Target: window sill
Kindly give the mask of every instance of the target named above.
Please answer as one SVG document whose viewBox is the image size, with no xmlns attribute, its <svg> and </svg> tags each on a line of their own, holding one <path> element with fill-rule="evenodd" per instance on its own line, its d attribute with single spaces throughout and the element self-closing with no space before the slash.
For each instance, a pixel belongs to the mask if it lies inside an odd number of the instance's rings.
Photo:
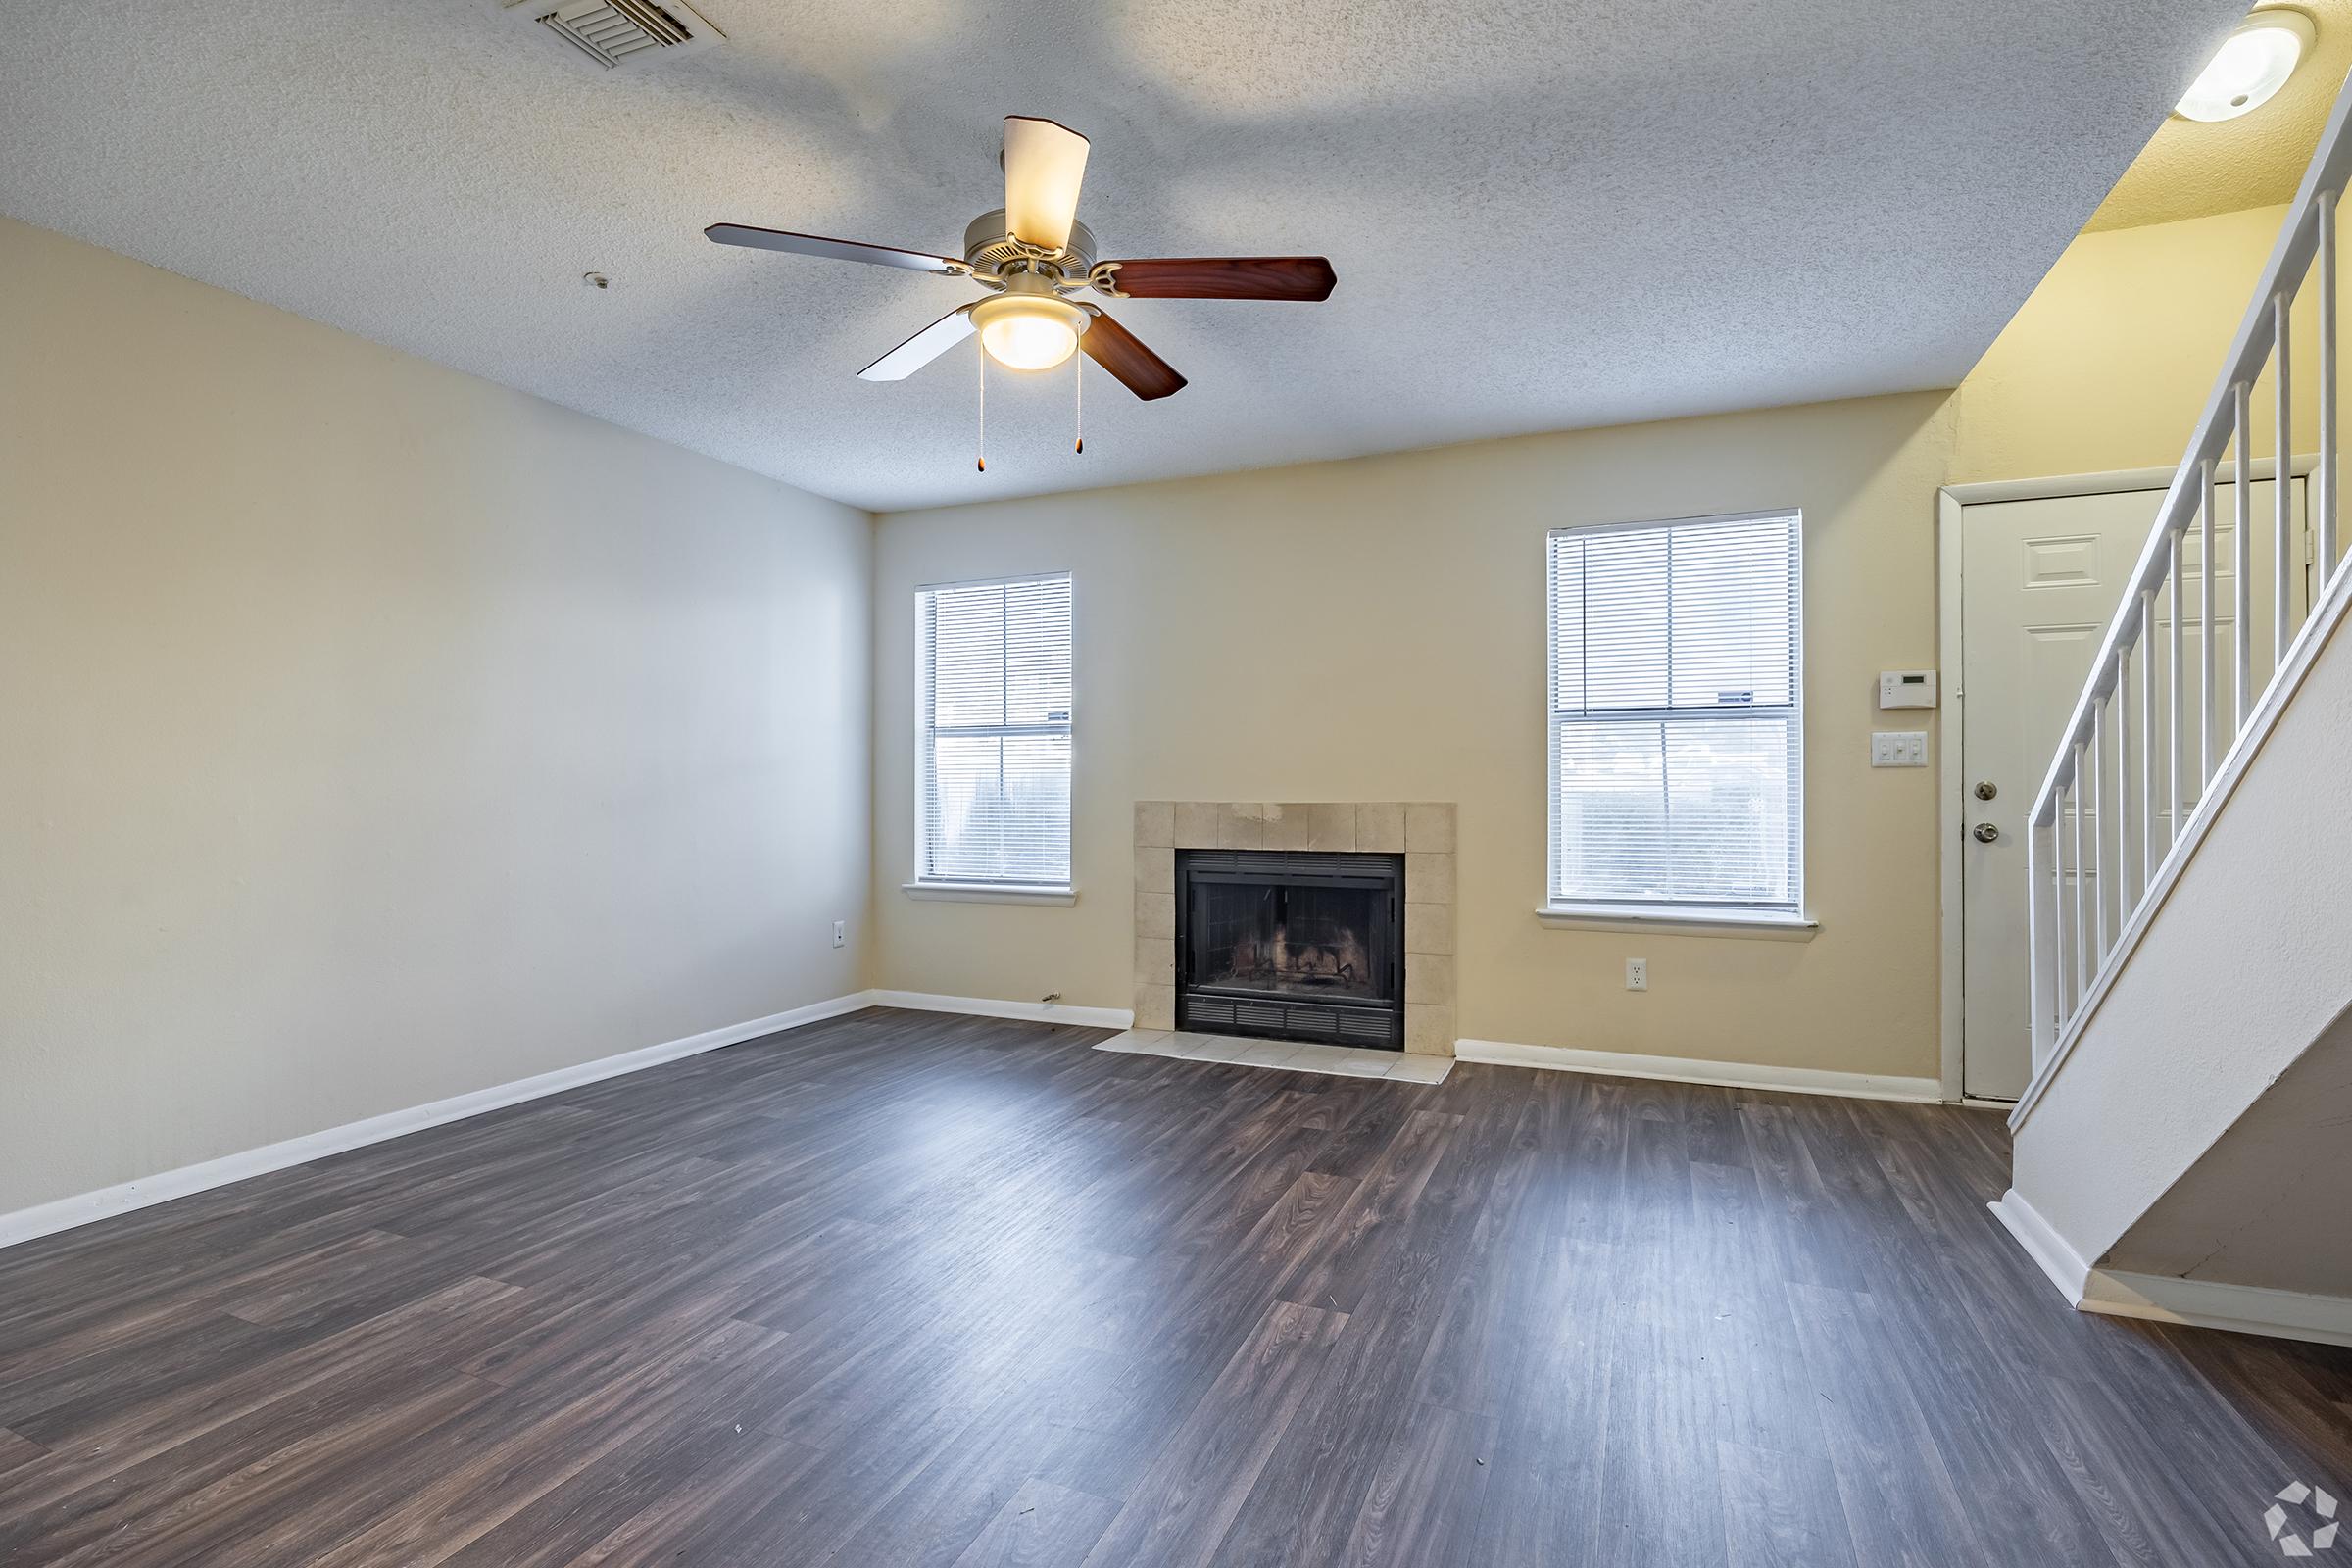
<svg viewBox="0 0 2352 1568">
<path fill-rule="evenodd" d="M 1550 928 L 1671 934 L 1785 941 L 1809 941 L 1819 931 L 1818 923 L 1804 916 L 1778 912 L 1754 913 L 1723 909 L 1669 910 L 1636 906 L 1586 905 L 1537 907 L 1538 921 Z"/>
<path fill-rule="evenodd" d="M 1004 884 L 916 881 L 903 884 L 902 891 L 910 898 L 933 901 L 1056 906 L 1073 906 L 1078 896 L 1073 887 L 1052 887 Z"/>
</svg>

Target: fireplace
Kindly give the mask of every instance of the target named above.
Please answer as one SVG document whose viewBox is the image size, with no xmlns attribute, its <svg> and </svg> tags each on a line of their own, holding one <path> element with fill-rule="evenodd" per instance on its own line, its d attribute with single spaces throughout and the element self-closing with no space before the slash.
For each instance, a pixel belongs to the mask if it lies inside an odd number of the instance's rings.
<svg viewBox="0 0 2352 1568">
<path fill-rule="evenodd" d="M 1404 856 L 1388 854 L 1197 849 L 1176 851 L 1175 1021 L 1178 1029 L 1403 1050 Z"/>
</svg>

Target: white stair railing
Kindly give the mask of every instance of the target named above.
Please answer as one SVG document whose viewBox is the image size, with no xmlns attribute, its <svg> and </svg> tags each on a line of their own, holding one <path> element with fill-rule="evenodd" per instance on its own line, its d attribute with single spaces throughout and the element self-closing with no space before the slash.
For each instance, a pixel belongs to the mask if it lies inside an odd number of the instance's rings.
<svg viewBox="0 0 2352 1568">
<path fill-rule="evenodd" d="M 2216 782 L 2235 775 L 2240 752 L 2275 715 L 2306 635 L 2323 629 L 2315 610 L 2337 582 L 2337 206 L 2352 172 L 2352 80 L 2337 100 L 2184 456 L 2173 478 L 2027 820 L 2034 1081 L 2012 1120 L 2021 1122 L 2134 943 L 2138 930 L 2220 807 Z M 2315 458 L 2308 466 L 2308 561 L 2296 511 L 2294 404 L 2299 367 L 2288 353 L 2298 293 L 2316 336 Z M 2256 649 L 2252 543 L 2258 525 L 2269 531 L 2268 646 Z M 2266 452 L 2256 452 L 2256 387 L 2268 370 L 2272 429 Z M 2216 575 L 2233 580 L 2232 602 L 2216 606 Z M 2255 516 L 2255 484 L 2273 480 L 2262 518 Z M 2229 536 L 2228 561 L 2218 559 L 2217 533 Z"/>
</svg>

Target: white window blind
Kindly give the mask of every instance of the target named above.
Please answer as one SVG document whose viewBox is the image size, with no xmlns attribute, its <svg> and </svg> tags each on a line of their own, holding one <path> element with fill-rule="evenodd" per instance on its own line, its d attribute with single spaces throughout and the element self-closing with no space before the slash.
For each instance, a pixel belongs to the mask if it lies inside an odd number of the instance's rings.
<svg viewBox="0 0 2352 1568">
<path fill-rule="evenodd" d="M 1070 882 L 1071 679 L 1071 578 L 1063 575 L 925 587 L 917 592 L 918 741 L 918 881 L 1062 887 Z"/>
<path fill-rule="evenodd" d="M 1548 539 L 1550 825 L 1548 903 L 1562 908 L 1632 906 L 1797 914 L 1802 906 L 1801 520 L 1793 513 L 1553 531 Z"/>
</svg>

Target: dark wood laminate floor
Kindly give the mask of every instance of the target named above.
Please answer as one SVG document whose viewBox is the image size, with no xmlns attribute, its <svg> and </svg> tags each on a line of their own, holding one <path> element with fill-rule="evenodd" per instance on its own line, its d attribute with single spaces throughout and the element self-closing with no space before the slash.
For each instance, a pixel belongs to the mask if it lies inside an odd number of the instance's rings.
<svg viewBox="0 0 2352 1568">
<path fill-rule="evenodd" d="M 2004 1185 L 2004 1131 L 1990 1114 L 1461 1066 L 1443 1087 L 1306 1076 L 1089 1051 L 1098 1032 L 875 1010 L 454 1125 L 0 1253 L 0 1563 L 525 1567 L 529 1565 L 1532 1565 L 2223 1564 L 2278 1561 L 2259 1515 L 2289 1479 L 2352 1486 L 2352 1352 L 2081 1317 L 2065 1310 L 1983 1206 Z"/>
</svg>

